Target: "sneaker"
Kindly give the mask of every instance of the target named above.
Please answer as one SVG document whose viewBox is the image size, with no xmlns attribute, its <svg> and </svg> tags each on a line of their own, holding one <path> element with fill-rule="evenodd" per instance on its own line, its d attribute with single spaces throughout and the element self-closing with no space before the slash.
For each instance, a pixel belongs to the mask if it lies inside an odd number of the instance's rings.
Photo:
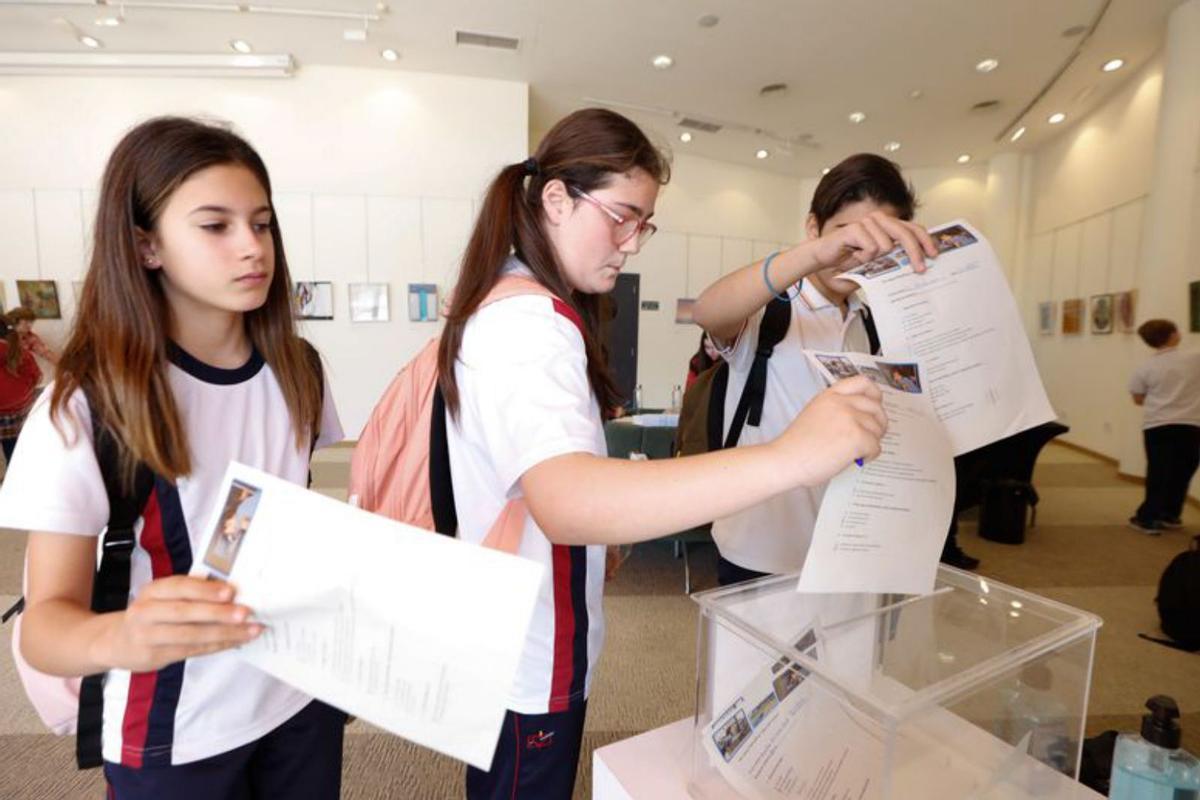
<svg viewBox="0 0 1200 800">
<path fill-rule="evenodd" d="M 1164 518 L 1157 521 L 1164 528 L 1170 530 L 1175 530 L 1183 527 L 1183 522 L 1181 518 L 1175 517 L 1177 518 Z"/>
<path fill-rule="evenodd" d="M 1128 526 L 1142 533 L 1149 535 L 1157 536 L 1161 534 L 1165 527 L 1160 521 L 1153 521 L 1147 522 L 1140 520 L 1135 516 L 1128 519 Z"/>
<path fill-rule="evenodd" d="M 950 566 L 969 571 L 977 569 L 980 564 L 980 560 L 970 556 L 964 552 L 961 548 L 956 547 L 944 551 L 940 559 L 941 562 Z"/>
</svg>

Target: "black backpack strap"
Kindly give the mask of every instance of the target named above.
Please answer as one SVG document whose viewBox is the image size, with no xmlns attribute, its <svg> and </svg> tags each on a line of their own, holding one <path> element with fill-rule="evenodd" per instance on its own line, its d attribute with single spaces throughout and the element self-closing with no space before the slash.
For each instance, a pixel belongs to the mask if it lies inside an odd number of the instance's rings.
<svg viewBox="0 0 1200 800">
<path fill-rule="evenodd" d="M 132 487 L 124 484 L 120 444 L 93 411 L 92 422 L 94 447 L 109 502 L 109 518 L 103 538 L 100 562 L 94 577 L 91 608 L 96 614 L 124 610 L 128 603 L 132 551 L 136 545 L 134 529 L 154 487 L 154 474 L 142 463 L 136 467 Z M 82 769 L 102 766 L 101 733 L 103 713 L 103 689 L 105 672 L 84 677 L 81 684 L 76 741 L 77 765 Z M 89 395 L 89 408 L 96 408 Z"/>
<path fill-rule="evenodd" d="M 716 367 L 710 387 L 706 424 L 707 452 L 715 452 L 723 448 L 724 424 L 724 412 L 725 400 L 728 388 L 729 364 L 722 359 L 720 364 Z"/>
<path fill-rule="evenodd" d="M 766 305 L 759 329 L 758 345 L 745 385 L 724 443 L 724 448 L 735 447 L 746 424 L 756 427 L 760 425 L 767 383 L 767 365 L 775 347 L 785 336 L 790 324 L 791 314 L 791 301 L 774 296 Z"/>
<path fill-rule="evenodd" d="M 863 305 L 859 312 L 868 338 L 869 346 L 869 351 L 871 355 L 879 355 L 881 352 L 881 344 L 873 316 L 868 306 Z"/>
<path fill-rule="evenodd" d="M 311 343 L 302 337 L 301 341 L 304 347 L 310 366 L 315 373 L 322 393 L 322 406 L 324 401 L 324 374 L 322 361 L 319 353 Z M 307 487 L 311 488 L 313 481 L 311 465 L 311 461 L 319 439 L 322 414 L 319 413 L 310 436 L 309 468 L 308 472 Z"/>
<path fill-rule="evenodd" d="M 453 537 L 457 534 L 458 522 L 454 498 L 448 446 L 445 400 L 439 385 L 434 390 L 431 420 L 429 458 L 429 470 L 431 503 L 435 526 L 435 530 L 439 533 Z"/>
</svg>

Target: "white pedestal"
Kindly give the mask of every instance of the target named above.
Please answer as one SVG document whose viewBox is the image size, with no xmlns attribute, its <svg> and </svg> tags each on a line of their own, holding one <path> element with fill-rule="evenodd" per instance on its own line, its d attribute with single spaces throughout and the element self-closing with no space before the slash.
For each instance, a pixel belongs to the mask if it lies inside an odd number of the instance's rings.
<svg viewBox="0 0 1200 800">
<path fill-rule="evenodd" d="M 687 790 L 689 763 L 691 752 L 692 717 L 671 724 L 598 749 L 593 754 L 593 800 L 692 800 Z M 1103 800 L 1103 796 L 1076 782 L 1064 780 L 1050 796 L 1060 800 Z M 1008 797 L 1007 787 L 997 787 L 988 797 Z"/>
<path fill-rule="evenodd" d="M 687 787 L 693 719 L 689 717 L 674 723 L 598 749 L 593 754 L 593 800 L 690 800 Z"/>
</svg>

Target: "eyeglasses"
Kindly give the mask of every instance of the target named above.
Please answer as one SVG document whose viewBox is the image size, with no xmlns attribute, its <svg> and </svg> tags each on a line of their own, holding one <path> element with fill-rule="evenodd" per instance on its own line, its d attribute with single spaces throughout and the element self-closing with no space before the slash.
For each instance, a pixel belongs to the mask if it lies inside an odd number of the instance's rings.
<svg viewBox="0 0 1200 800">
<path fill-rule="evenodd" d="M 641 248 L 657 231 L 656 225 L 645 220 L 624 216 L 607 205 L 580 189 L 571 186 L 570 190 L 572 194 L 589 202 L 606 214 L 614 224 L 613 233 L 615 244 L 619 246 L 626 244 L 631 238 L 637 237 L 637 247 Z"/>
</svg>

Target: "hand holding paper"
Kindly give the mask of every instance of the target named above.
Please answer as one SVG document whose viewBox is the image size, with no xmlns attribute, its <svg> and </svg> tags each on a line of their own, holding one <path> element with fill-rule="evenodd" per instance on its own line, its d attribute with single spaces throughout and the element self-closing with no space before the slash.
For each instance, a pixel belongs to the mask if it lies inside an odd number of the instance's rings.
<svg viewBox="0 0 1200 800">
<path fill-rule="evenodd" d="M 314 696 L 409 739 L 485 769 L 489 767 L 544 569 L 539 564 L 408 526 L 343 504 L 240 464 L 231 464 L 225 479 L 224 504 L 214 510 L 208 537 L 192 574 L 226 577 L 239 588 L 238 601 L 251 608 L 266 631 L 238 652 L 246 661 Z"/>
</svg>

